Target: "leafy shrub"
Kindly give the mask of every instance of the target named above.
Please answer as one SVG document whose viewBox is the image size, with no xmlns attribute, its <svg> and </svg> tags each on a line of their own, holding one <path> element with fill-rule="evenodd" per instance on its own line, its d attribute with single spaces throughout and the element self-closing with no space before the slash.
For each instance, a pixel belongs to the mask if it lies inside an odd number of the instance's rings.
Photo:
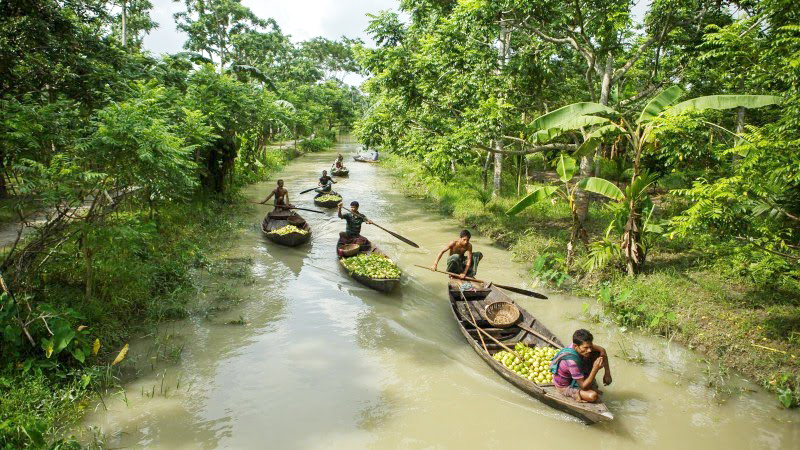
<svg viewBox="0 0 800 450">
<path fill-rule="evenodd" d="M 316 152 L 321 151 L 330 147 L 333 145 L 333 142 L 324 138 L 316 137 L 312 139 L 306 139 L 300 142 L 299 145 L 302 150 L 308 152 Z"/>
</svg>

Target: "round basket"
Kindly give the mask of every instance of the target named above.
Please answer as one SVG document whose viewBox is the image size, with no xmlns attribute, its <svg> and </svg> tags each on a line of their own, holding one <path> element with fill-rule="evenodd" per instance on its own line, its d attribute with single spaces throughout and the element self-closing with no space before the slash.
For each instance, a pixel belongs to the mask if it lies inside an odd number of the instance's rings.
<svg viewBox="0 0 800 450">
<path fill-rule="evenodd" d="M 294 215 L 287 217 L 287 222 L 292 225 L 299 227 L 301 227 L 307 221 L 301 217 Z"/>
<path fill-rule="evenodd" d="M 355 255 L 359 252 L 360 248 L 360 244 L 347 244 L 340 247 L 340 249 L 341 253 L 345 256 L 351 256 Z"/>
<path fill-rule="evenodd" d="M 520 312 L 518 307 L 512 303 L 504 301 L 497 301 L 486 306 L 485 311 L 488 322 L 494 327 L 503 328 L 511 326 L 519 320 L 520 316 Z"/>
</svg>

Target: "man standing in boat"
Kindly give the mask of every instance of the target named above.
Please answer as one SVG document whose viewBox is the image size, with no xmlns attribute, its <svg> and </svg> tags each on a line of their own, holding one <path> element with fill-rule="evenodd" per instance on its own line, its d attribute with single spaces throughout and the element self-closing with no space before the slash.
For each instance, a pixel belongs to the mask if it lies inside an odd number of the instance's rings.
<svg viewBox="0 0 800 450">
<path fill-rule="evenodd" d="M 319 188 L 315 189 L 316 192 L 321 193 L 330 193 L 332 188 L 332 184 L 336 182 L 327 174 L 327 170 L 322 170 L 322 176 L 319 180 Z"/>
<path fill-rule="evenodd" d="M 358 212 L 359 204 L 356 200 L 350 203 L 351 212 L 342 214 L 342 203 L 337 204 L 337 211 L 338 217 L 346 221 L 346 231 L 340 233 L 340 238 L 337 244 L 337 249 L 344 245 L 351 244 L 359 244 L 361 251 L 369 251 L 371 247 L 371 243 L 364 237 L 360 235 L 361 227 L 362 223 L 373 224 L 370 220 Z"/>
<path fill-rule="evenodd" d="M 284 181 L 280 178 L 277 182 L 277 186 L 268 196 L 264 201 L 260 202 L 262 204 L 266 204 L 268 200 L 274 196 L 274 208 L 273 213 L 278 212 L 284 212 L 289 210 L 293 205 L 289 203 L 289 198 L 287 189 L 284 188 Z"/>
<path fill-rule="evenodd" d="M 451 242 L 440 251 L 430 269 L 436 272 L 440 259 L 444 253 L 449 251 L 449 256 L 447 260 L 447 271 L 451 273 L 458 274 L 461 280 L 468 276 L 473 278 L 476 274 L 478 264 L 482 258 L 482 253 L 472 251 L 472 246 L 470 242 L 471 234 L 467 229 L 461 231 L 459 238 Z"/>
</svg>

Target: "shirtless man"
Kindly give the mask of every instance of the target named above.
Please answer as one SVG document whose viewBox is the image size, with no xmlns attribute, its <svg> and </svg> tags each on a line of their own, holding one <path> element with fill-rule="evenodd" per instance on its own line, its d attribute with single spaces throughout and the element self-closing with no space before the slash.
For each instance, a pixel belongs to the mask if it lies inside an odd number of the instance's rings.
<svg viewBox="0 0 800 450">
<path fill-rule="evenodd" d="M 482 253 L 472 251 L 472 246 L 470 242 L 471 235 L 468 230 L 462 230 L 459 238 L 451 242 L 440 251 L 430 269 L 434 271 L 437 270 L 439 261 L 445 252 L 449 251 L 449 256 L 447 260 L 447 271 L 451 273 L 459 274 L 458 278 L 463 279 L 467 276 L 474 277 L 477 271 L 477 266 L 482 257 Z"/>
<path fill-rule="evenodd" d="M 277 182 L 277 186 L 269 195 L 264 201 L 260 202 L 262 204 L 266 204 L 267 201 L 274 196 L 274 212 L 283 211 L 287 210 L 294 205 L 289 203 L 289 199 L 288 192 L 283 186 L 284 184 L 283 180 L 278 179 Z"/>
<path fill-rule="evenodd" d="M 343 168 L 343 156 L 339 153 L 335 161 L 334 167 L 337 169 L 339 169 Z"/>
</svg>

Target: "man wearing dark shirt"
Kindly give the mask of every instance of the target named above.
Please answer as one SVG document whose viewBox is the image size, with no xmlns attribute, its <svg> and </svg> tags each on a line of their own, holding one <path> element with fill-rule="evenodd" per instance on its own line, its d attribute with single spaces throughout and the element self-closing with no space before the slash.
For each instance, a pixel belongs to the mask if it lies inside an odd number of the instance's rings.
<svg viewBox="0 0 800 450">
<path fill-rule="evenodd" d="M 361 251 L 369 251 L 371 247 L 370 243 L 367 239 L 360 235 L 361 227 L 362 223 L 373 224 L 370 220 L 358 212 L 359 205 L 357 201 L 353 201 L 350 205 L 352 212 L 342 214 L 342 204 L 339 202 L 337 211 L 338 217 L 346 220 L 346 231 L 340 233 L 340 237 L 337 248 L 347 244 L 359 244 L 361 247 Z"/>
<path fill-rule="evenodd" d="M 319 180 L 319 185 L 320 187 L 315 190 L 316 192 L 323 193 L 323 192 L 327 193 L 331 192 L 332 184 L 336 182 L 327 174 L 327 170 L 323 170 L 322 176 Z"/>
</svg>

